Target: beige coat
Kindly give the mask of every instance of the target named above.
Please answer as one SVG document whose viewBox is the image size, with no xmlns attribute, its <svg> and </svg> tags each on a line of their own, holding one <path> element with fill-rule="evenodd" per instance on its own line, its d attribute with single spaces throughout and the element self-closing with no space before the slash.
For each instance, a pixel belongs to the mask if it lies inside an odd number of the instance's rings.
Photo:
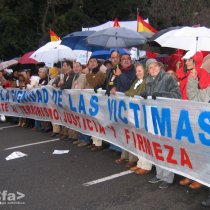
<svg viewBox="0 0 210 210">
<path fill-rule="evenodd" d="M 86 81 L 86 75 L 82 73 L 81 72 L 79 76 L 75 81 L 75 78 L 73 79 L 72 84 L 72 89 L 85 89 Z"/>
</svg>

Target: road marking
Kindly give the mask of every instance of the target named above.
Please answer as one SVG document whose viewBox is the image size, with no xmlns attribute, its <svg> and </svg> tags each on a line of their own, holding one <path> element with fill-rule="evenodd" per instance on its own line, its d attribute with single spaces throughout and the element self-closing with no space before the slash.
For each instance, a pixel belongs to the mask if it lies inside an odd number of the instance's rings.
<svg viewBox="0 0 210 210">
<path fill-rule="evenodd" d="M 117 178 L 121 176 L 127 175 L 135 172 L 132 172 L 134 171 L 128 170 L 123 172 L 122 172 L 108 176 L 103 178 L 88 182 L 83 184 L 83 186 L 87 187 L 93 185 L 103 182 L 113 179 Z"/>
<path fill-rule="evenodd" d="M 26 147 L 35 145 L 42 144 L 50 142 L 58 141 L 61 139 L 56 138 L 58 139 L 55 139 L 44 141 L 34 143 L 22 145 L 8 148 L 4 149 L 5 150 L 10 150 L 18 148 Z"/>
<path fill-rule="evenodd" d="M 12 125 L 14 126 L 10 126 L 0 127 L 0 131 L 1 130 L 9 128 L 18 127 L 18 125 Z"/>
</svg>

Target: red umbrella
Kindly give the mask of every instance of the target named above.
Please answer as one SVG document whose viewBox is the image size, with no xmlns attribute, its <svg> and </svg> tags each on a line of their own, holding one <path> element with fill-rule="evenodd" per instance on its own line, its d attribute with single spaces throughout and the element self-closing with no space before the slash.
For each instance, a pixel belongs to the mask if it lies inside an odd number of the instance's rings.
<svg viewBox="0 0 210 210">
<path fill-rule="evenodd" d="M 39 63 L 35 60 L 29 57 L 36 51 L 31 51 L 33 52 L 29 52 L 25 54 L 19 59 L 19 63 L 22 64 L 35 64 Z"/>
</svg>

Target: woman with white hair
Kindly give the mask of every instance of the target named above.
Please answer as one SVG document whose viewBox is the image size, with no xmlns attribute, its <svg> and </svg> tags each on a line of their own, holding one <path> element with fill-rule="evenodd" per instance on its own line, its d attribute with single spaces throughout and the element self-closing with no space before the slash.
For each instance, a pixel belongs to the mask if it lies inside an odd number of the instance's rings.
<svg viewBox="0 0 210 210">
<path fill-rule="evenodd" d="M 177 83 L 171 76 L 166 73 L 159 62 L 155 59 L 148 59 L 146 62 L 146 68 L 148 72 L 148 75 L 145 81 L 145 91 L 144 91 L 139 95 L 146 99 L 148 95 L 149 96 L 152 96 L 153 99 L 156 99 L 156 97 L 177 98 L 177 99 L 181 98 L 179 87 Z M 174 174 L 170 171 L 163 169 L 158 166 L 156 166 L 156 176 L 152 178 L 149 182 L 153 184 L 160 182 L 159 188 L 161 189 L 165 189 L 173 183 L 174 178 Z"/>
<path fill-rule="evenodd" d="M 42 67 L 40 68 L 39 69 L 38 74 L 40 78 L 39 83 L 40 88 L 42 86 L 43 86 L 47 85 L 49 81 L 48 74 L 48 68 L 46 67 Z"/>
</svg>

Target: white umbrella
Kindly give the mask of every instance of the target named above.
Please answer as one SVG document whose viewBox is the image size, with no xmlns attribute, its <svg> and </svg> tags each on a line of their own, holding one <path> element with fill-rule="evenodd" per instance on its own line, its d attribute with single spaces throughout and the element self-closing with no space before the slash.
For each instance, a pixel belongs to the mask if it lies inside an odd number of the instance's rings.
<svg viewBox="0 0 210 210">
<path fill-rule="evenodd" d="M 57 63 L 59 61 L 68 60 L 72 60 L 70 61 L 76 60 L 76 56 L 72 49 L 66 46 L 60 44 L 61 42 L 61 40 L 57 41 L 50 42 L 45 45 L 34 52 L 30 57 L 39 62 L 44 62 L 47 66 L 52 67 L 53 63 Z"/>
<path fill-rule="evenodd" d="M 210 51 L 210 29 L 205 27 L 184 27 L 182 28 L 173 30 L 165 33 L 156 39 L 154 40 L 158 43 L 163 47 L 168 47 L 186 50 L 205 51 Z"/>
<path fill-rule="evenodd" d="M 75 54 L 77 58 L 77 60 L 76 61 L 81 63 L 83 65 L 87 64 L 88 61 L 92 53 L 91 51 L 81 50 L 73 50 L 73 51 Z"/>
<path fill-rule="evenodd" d="M 0 63 L 0 70 L 2 70 L 10 66 L 12 66 L 18 64 L 18 61 L 14 59 L 6 61 Z"/>
</svg>

